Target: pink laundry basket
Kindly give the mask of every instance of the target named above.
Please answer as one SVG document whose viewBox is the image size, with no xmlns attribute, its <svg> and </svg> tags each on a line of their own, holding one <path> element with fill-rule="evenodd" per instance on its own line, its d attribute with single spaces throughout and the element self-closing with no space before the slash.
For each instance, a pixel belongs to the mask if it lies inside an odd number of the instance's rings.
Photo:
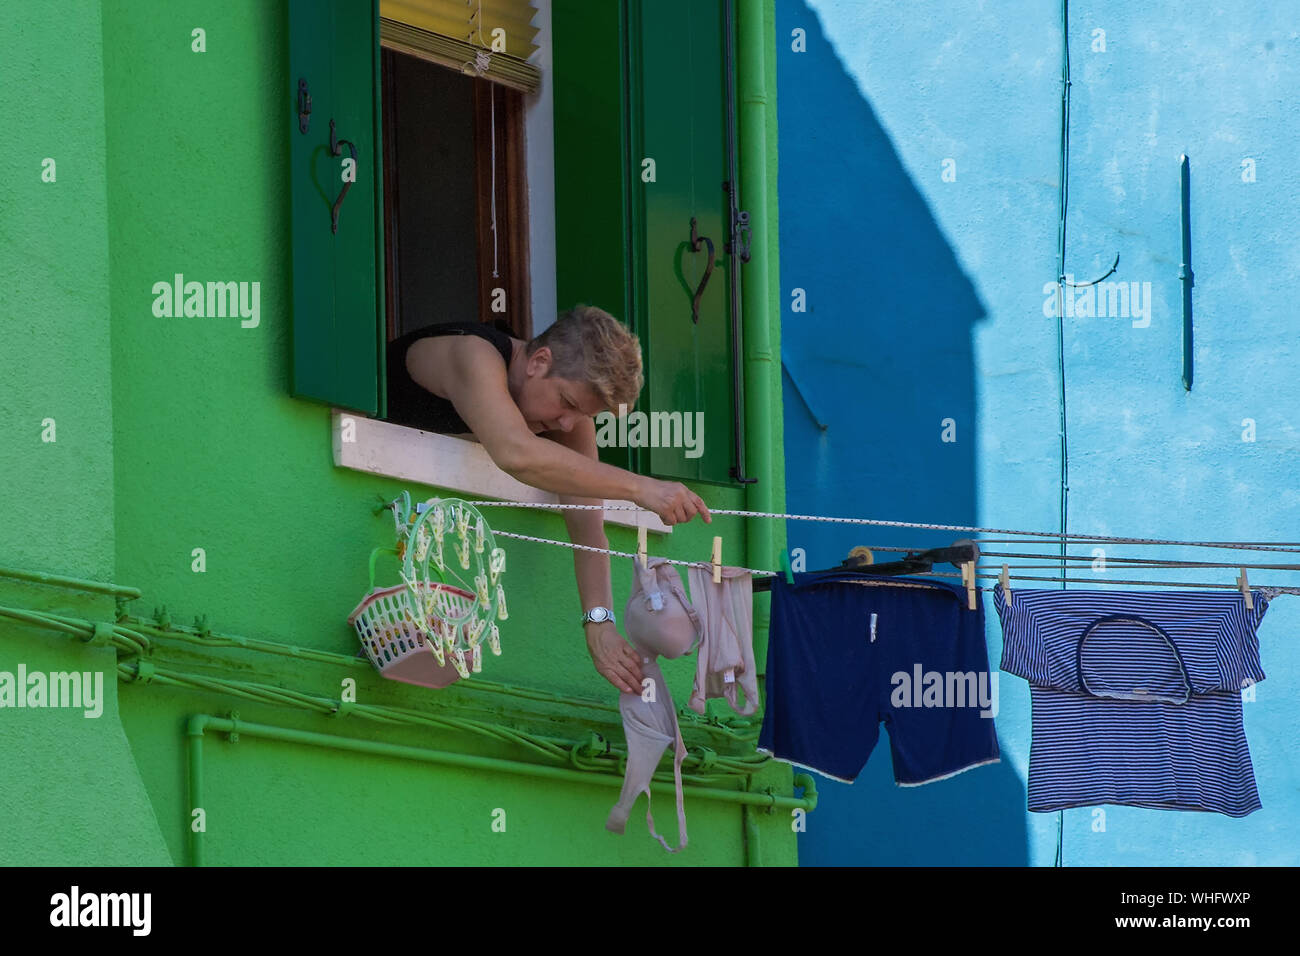
<svg viewBox="0 0 1300 956">
<path fill-rule="evenodd" d="M 445 664 L 439 664 L 429 644 L 435 639 L 417 624 L 411 607 L 410 594 L 405 584 L 383 588 L 374 587 L 375 561 L 379 553 L 398 554 L 394 548 L 375 548 L 370 559 L 370 591 L 348 616 L 348 623 L 355 628 L 366 655 L 384 678 L 431 688 L 446 687 L 460 678 L 448 654 L 444 652 Z M 461 588 L 435 582 L 425 582 L 426 593 L 439 592 L 439 604 L 466 610 L 475 602 L 475 595 Z M 474 671 L 480 670 L 480 648 L 474 647 Z M 457 625 L 445 624 L 449 629 Z"/>
</svg>

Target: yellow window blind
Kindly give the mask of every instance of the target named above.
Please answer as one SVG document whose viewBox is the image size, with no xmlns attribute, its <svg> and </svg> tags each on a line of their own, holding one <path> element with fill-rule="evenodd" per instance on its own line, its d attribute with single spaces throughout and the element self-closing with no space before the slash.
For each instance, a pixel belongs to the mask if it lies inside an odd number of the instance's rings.
<svg viewBox="0 0 1300 956">
<path fill-rule="evenodd" d="M 534 92 L 540 87 L 540 69 L 527 61 L 537 48 L 534 40 L 539 29 L 530 24 L 537 11 L 530 0 L 380 0 L 380 37 L 384 46 L 419 57 L 526 92 Z"/>
</svg>

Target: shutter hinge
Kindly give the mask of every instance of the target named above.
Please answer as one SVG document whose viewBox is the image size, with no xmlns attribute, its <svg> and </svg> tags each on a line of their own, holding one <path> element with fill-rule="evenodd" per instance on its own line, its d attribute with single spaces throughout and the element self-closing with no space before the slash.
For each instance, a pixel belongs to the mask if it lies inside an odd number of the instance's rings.
<svg viewBox="0 0 1300 956">
<path fill-rule="evenodd" d="M 740 261 L 747 263 L 750 259 L 750 248 L 751 230 L 749 212 L 738 209 L 734 232 L 739 250 Z"/>
<path fill-rule="evenodd" d="M 738 254 L 741 262 L 747 263 L 750 259 L 750 244 L 751 236 L 750 217 L 748 212 L 736 208 L 735 198 L 732 194 L 731 180 L 724 180 L 721 186 L 730 198 L 731 207 L 734 211 L 734 216 L 729 233 L 729 237 L 724 244 L 724 251 L 728 254 Z"/>
<path fill-rule="evenodd" d="M 309 131 L 311 107 L 311 98 L 306 78 L 300 78 L 298 84 L 298 116 L 300 133 L 305 134 Z"/>
</svg>

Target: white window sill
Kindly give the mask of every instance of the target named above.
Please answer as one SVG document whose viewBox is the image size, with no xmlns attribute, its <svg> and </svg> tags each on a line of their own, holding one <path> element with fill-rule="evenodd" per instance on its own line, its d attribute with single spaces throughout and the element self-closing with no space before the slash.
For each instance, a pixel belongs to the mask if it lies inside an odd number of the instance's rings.
<svg viewBox="0 0 1300 956">
<path fill-rule="evenodd" d="M 480 499 L 557 503 L 558 495 L 522 483 L 500 469 L 478 442 L 368 418 L 355 412 L 334 408 L 330 410 L 334 462 L 337 466 L 450 490 Z M 639 511 L 605 511 L 605 523 L 635 528 L 644 523 L 648 531 L 666 534 L 672 531 L 654 513 Z M 606 500 L 605 505 L 633 505 L 630 501 Z M 345 425 L 351 440 L 344 441 Z"/>
</svg>

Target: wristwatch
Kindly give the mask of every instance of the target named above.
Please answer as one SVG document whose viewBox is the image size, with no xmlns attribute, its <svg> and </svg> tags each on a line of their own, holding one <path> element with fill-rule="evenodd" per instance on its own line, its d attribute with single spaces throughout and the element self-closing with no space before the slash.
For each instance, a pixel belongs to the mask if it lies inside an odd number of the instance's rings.
<svg viewBox="0 0 1300 956">
<path fill-rule="evenodd" d="M 585 612 L 582 617 L 581 621 L 584 625 L 589 622 L 598 623 L 607 621 L 614 623 L 616 619 L 613 610 L 606 607 L 598 606 Z"/>
</svg>

